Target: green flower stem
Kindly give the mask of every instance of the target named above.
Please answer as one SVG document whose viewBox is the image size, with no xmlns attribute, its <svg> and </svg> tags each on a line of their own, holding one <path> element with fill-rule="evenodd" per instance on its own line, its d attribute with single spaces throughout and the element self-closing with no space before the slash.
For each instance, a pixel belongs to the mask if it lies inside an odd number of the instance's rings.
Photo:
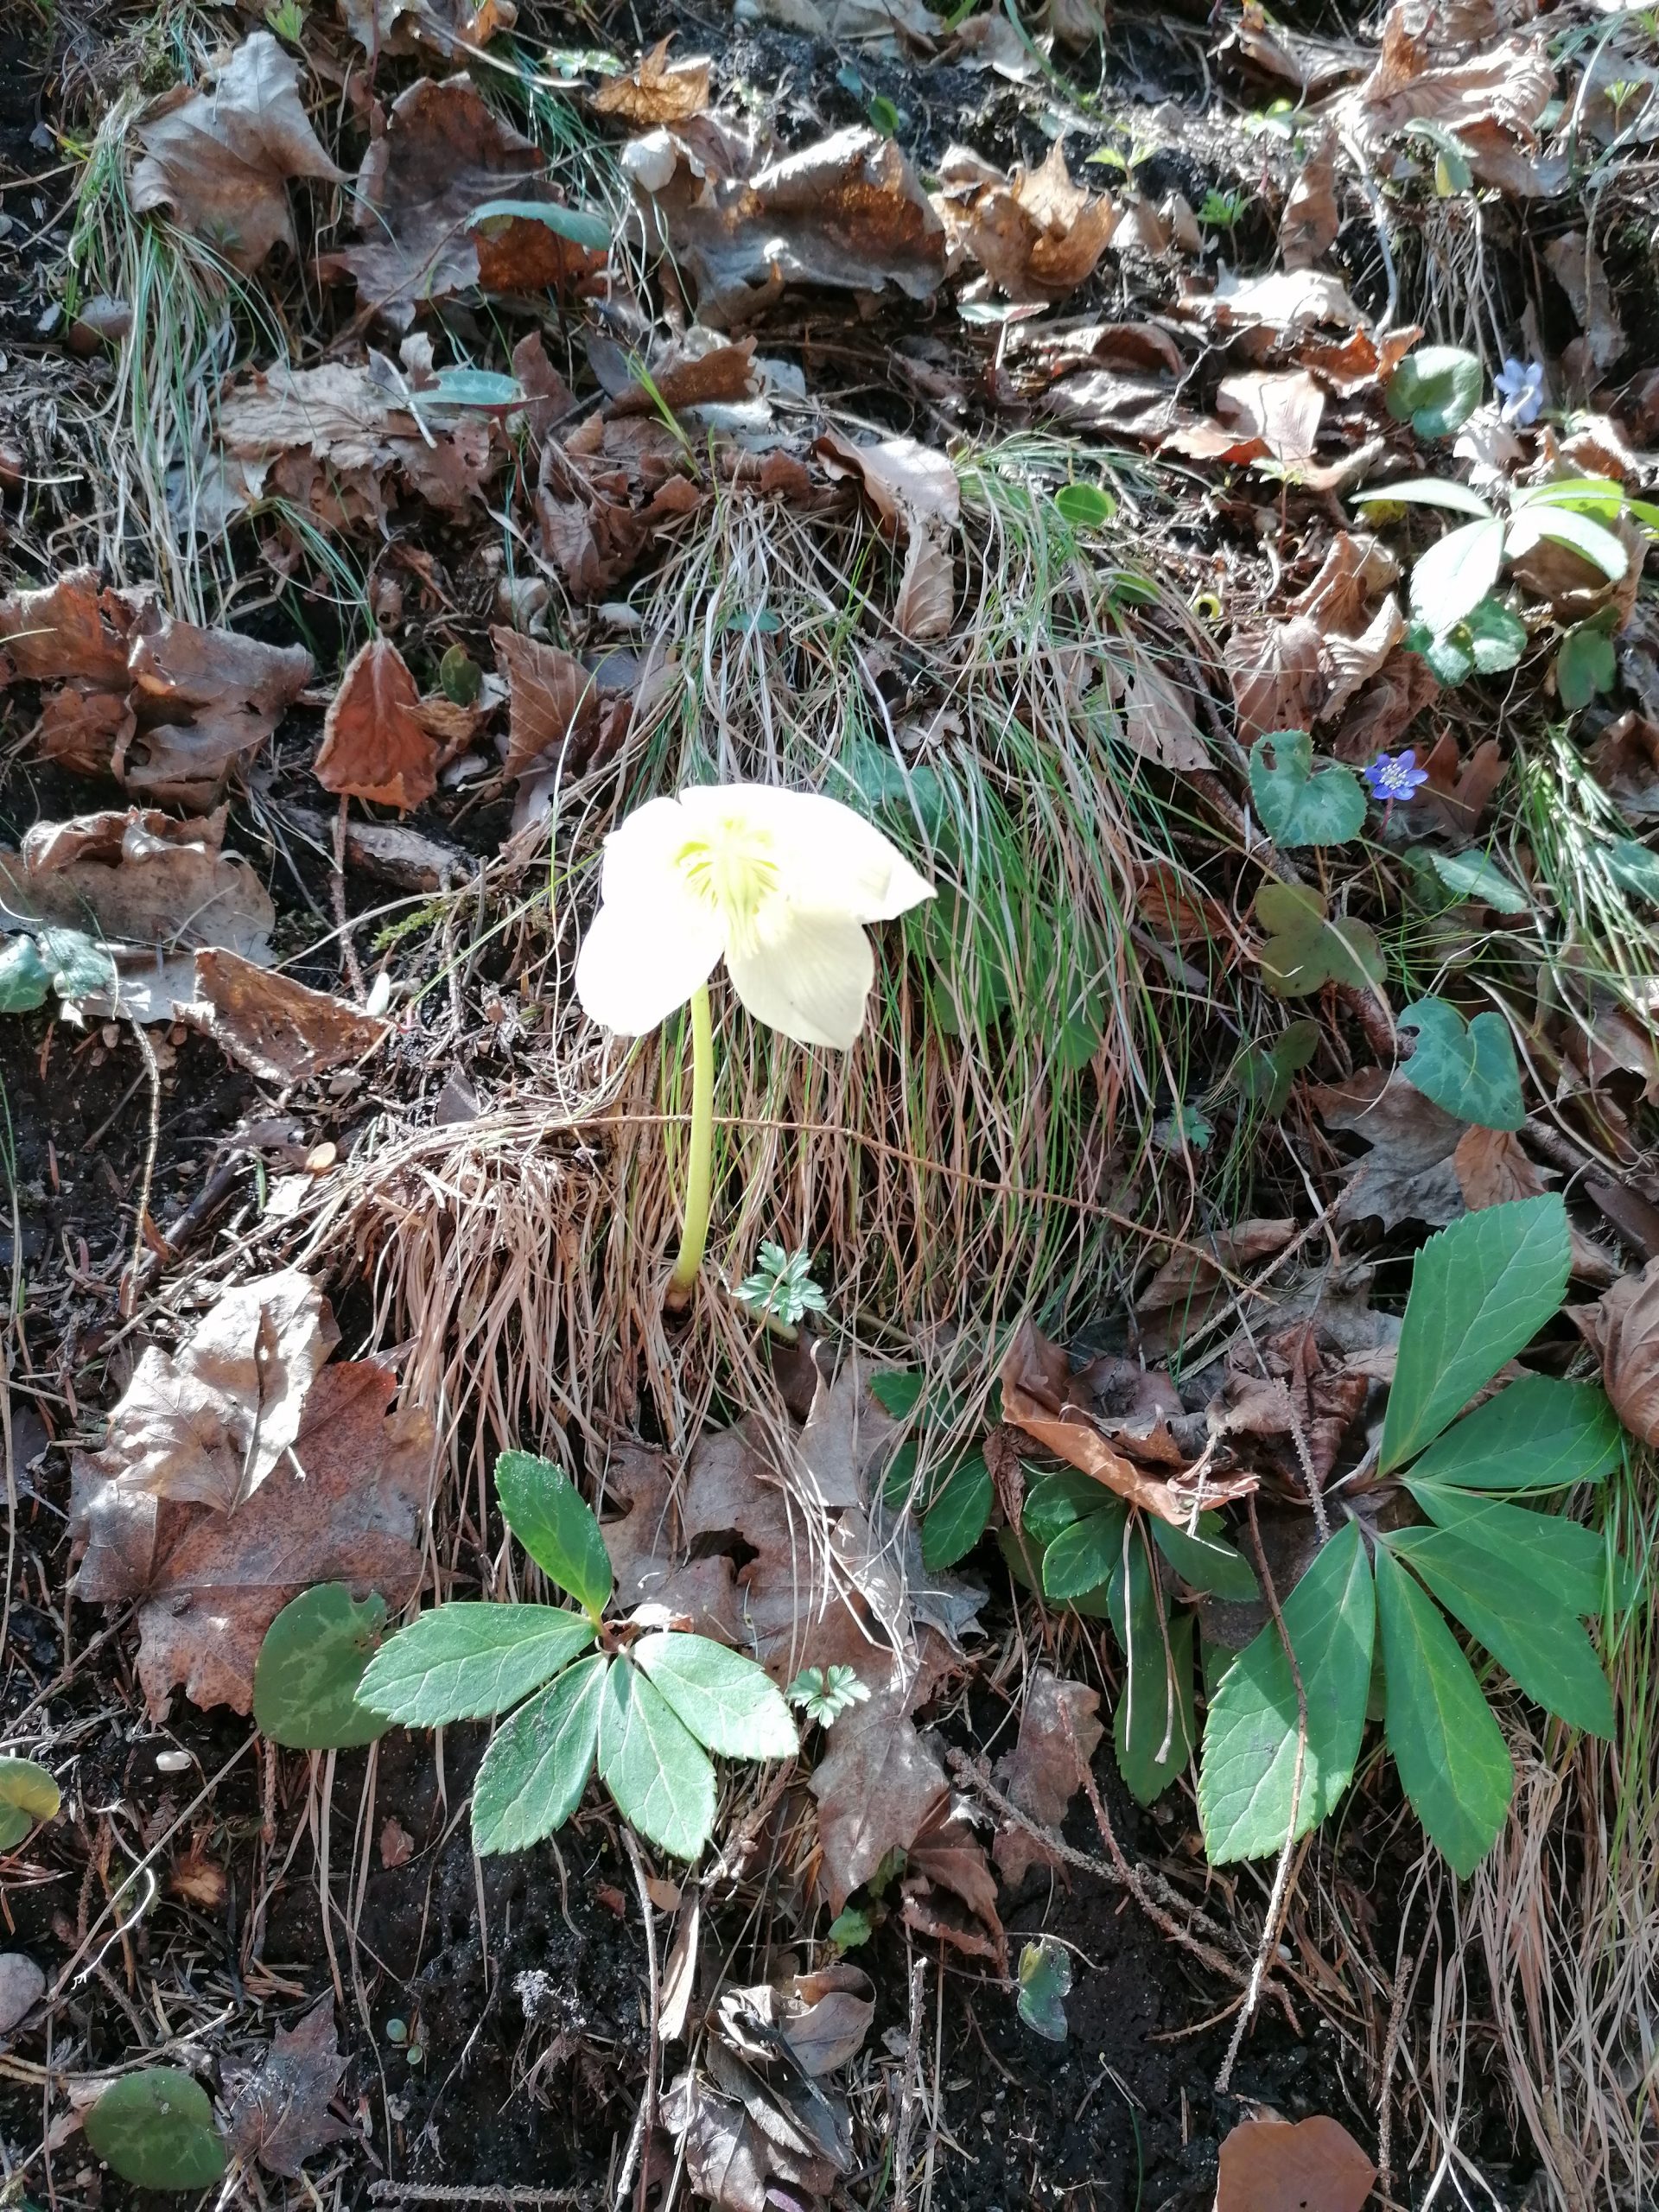
<svg viewBox="0 0 1659 2212">
<path fill-rule="evenodd" d="M 681 1248 L 669 1286 L 666 1303 L 676 1311 L 687 1305 L 705 1253 L 712 1204 L 713 1104 L 715 1062 L 710 1006 L 707 985 L 699 986 L 690 999 L 692 1037 L 692 1103 L 684 1215 Z"/>
</svg>

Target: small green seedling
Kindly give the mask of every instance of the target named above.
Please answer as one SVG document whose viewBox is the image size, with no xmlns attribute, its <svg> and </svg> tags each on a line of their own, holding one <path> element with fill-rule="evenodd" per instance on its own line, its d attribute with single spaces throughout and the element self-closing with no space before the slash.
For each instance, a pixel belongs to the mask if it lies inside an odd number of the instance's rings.
<svg viewBox="0 0 1659 2212">
<path fill-rule="evenodd" d="M 495 1481 L 504 1518 L 531 1560 L 581 1610 L 534 1604 L 449 1603 L 433 1608 L 389 1639 L 370 1661 L 356 1694 L 359 1705 L 385 1719 L 423 1728 L 507 1713 L 477 1772 L 472 1807 L 473 1843 L 480 1853 L 525 1848 L 563 1826 L 577 1808 L 595 1765 L 625 1819 L 664 1852 L 696 1859 L 713 1830 L 717 1792 L 711 1753 L 750 1760 L 793 1757 L 799 1745 L 784 1697 L 754 1661 L 694 1633 L 664 1629 L 640 1633 L 634 1623 L 607 1618 L 614 1578 L 599 1522 L 569 1478 L 554 1464 L 519 1451 L 498 1459 Z"/>
<path fill-rule="evenodd" d="M 824 1293 L 810 1278 L 811 1254 L 804 1248 L 788 1253 L 781 1244 L 767 1240 L 759 1246 L 757 1269 L 740 1284 L 735 1294 L 739 1300 L 763 1320 L 774 1321 L 789 1329 L 796 1328 L 808 1313 L 825 1313 L 828 1309 Z"/>
<path fill-rule="evenodd" d="M 1248 196 L 1241 188 L 1223 192 L 1212 188 L 1207 192 L 1198 213 L 1198 220 L 1207 226 L 1230 232 L 1236 226 L 1249 205 Z"/>
<path fill-rule="evenodd" d="M 1070 483 L 1062 487 L 1054 493 L 1054 505 L 1063 520 L 1075 528 L 1101 528 L 1111 522 L 1117 512 L 1117 500 L 1100 486 L 1085 483 Z"/>
<path fill-rule="evenodd" d="M 200 2191 L 212 2188 L 223 2176 L 227 2160 L 207 2094 L 188 2074 L 170 2067 L 156 2067 L 125 2075 L 108 2088 L 86 2114 L 85 2133 L 91 2148 L 122 2179 L 142 2189 L 173 2191 Z"/>
<path fill-rule="evenodd" d="M 1020 2018 L 1033 2032 L 1049 2041 L 1064 2042 L 1069 2033 L 1064 2000 L 1071 1989 L 1071 1957 L 1065 1947 L 1046 1936 L 1023 1946 L 1019 1963 L 1017 2009 Z"/>
<path fill-rule="evenodd" d="M 843 1713 L 855 1705 L 868 1700 L 871 1691 L 850 1666 L 833 1664 L 826 1668 L 810 1667 L 801 1670 L 785 1692 L 789 1702 L 800 1709 L 808 1719 L 828 1728 Z"/>
<path fill-rule="evenodd" d="M 58 1783 L 46 1768 L 26 1758 L 0 1757 L 0 1850 L 8 1851 L 22 1842 L 36 1826 L 56 1816 L 61 1802 Z"/>
</svg>

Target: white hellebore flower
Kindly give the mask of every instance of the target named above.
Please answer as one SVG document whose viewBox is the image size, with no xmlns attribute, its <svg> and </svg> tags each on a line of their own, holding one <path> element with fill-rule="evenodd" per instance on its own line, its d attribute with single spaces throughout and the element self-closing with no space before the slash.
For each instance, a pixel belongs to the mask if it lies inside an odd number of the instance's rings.
<svg viewBox="0 0 1659 2212">
<path fill-rule="evenodd" d="M 723 957 L 739 1001 L 758 1019 L 800 1044 L 849 1049 L 859 1034 L 874 975 L 874 955 L 863 925 L 897 916 L 935 894 L 885 836 L 845 806 L 828 798 L 753 784 L 693 787 L 642 804 L 605 839 L 601 908 L 582 946 L 575 974 L 578 997 L 590 1017 L 624 1036 L 649 1033 L 706 982 Z"/>
</svg>

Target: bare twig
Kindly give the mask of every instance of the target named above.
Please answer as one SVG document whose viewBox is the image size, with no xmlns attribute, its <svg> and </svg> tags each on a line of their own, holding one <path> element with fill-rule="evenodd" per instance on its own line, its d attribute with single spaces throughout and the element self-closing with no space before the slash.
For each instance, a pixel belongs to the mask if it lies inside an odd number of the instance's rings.
<svg viewBox="0 0 1659 2212">
<path fill-rule="evenodd" d="M 645 2212 L 651 2164 L 649 2147 L 657 2117 L 657 2087 L 660 2053 L 660 1982 L 654 1931 L 653 1910 L 649 1892 L 647 1873 L 639 1844 L 631 1828 L 624 1822 L 620 1831 L 633 1874 L 640 1906 L 646 1951 L 649 2006 L 647 2069 L 643 2095 L 616 2190 L 615 2201 L 620 2209 L 625 2202 L 638 2160 L 637 2212 Z"/>
</svg>

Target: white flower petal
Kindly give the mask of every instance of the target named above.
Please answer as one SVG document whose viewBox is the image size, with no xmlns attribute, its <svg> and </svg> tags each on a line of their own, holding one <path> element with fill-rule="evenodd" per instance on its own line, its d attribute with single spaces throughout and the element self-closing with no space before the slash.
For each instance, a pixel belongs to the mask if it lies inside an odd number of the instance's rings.
<svg viewBox="0 0 1659 2212">
<path fill-rule="evenodd" d="M 764 916 L 764 933 L 744 947 L 728 947 L 727 965 L 738 996 L 750 1014 L 798 1043 L 849 1050 L 861 1030 L 874 967 L 873 951 L 862 928 L 842 914 L 802 911 L 780 899 L 769 902 Z"/>
<path fill-rule="evenodd" d="M 935 894 L 932 889 L 882 833 L 838 801 L 818 795 L 758 785 L 692 787 L 680 795 L 686 817 L 699 823 L 740 813 L 771 838 L 776 853 L 782 889 L 794 907 L 869 922 L 893 918 Z"/>
<path fill-rule="evenodd" d="M 674 858 L 692 828 L 677 799 L 657 797 L 634 810 L 604 840 L 601 897 L 607 902 L 618 897 L 655 896 L 658 884 L 671 883 L 683 888 Z"/>
<path fill-rule="evenodd" d="M 579 1001 L 590 1017 L 620 1035 L 647 1033 L 684 1002 L 713 972 L 723 947 L 717 918 L 671 882 L 651 879 L 646 887 L 656 895 L 638 898 L 626 890 L 614 899 L 607 897 L 584 938 L 577 959 L 575 981 Z"/>
</svg>

